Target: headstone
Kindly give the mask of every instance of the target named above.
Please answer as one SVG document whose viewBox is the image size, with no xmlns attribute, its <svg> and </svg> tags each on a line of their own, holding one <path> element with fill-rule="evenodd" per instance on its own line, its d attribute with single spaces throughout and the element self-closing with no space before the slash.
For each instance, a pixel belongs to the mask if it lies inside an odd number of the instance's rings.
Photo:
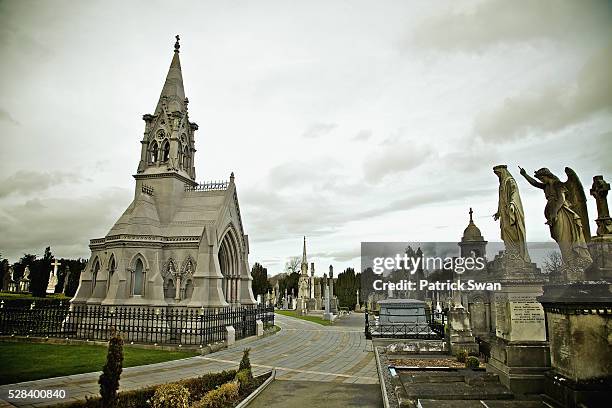
<svg viewBox="0 0 612 408">
<path fill-rule="evenodd" d="M 65 296 L 66 295 L 67 289 L 69 286 L 69 284 L 71 273 L 69 266 L 67 265 L 65 269 L 65 274 L 63 287 L 62 292 Z"/>
<path fill-rule="evenodd" d="M 228 347 L 234 344 L 236 339 L 235 338 L 235 330 L 233 326 L 226 326 L 226 344 Z"/>
<path fill-rule="evenodd" d="M 448 315 L 449 333 L 451 353 L 456 354 L 461 350 L 465 351 L 469 354 L 478 353 L 478 345 L 476 342 L 471 329 L 470 316 L 469 312 L 460 304 L 451 308 Z"/>
<path fill-rule="evenodd" d="M 26 266 L 24 270 L 24 274 L 22 278 L 20 279 L 19 284 L 19 291 L 22 292 L 29 292 L 30 288 L 30 278 L 29 280 L 30 271 L 28 266 Z"/>
<path fill-rule="evenodd" d="M 264 334 L 264 326 L 262 321 L 258 319 L 257 321 L 256 319 L 256 336 L 259 337 L 263 336 Z"/>
<path fill-rule="evenodd" d="M 55 268 L 50 272 L 50 275 L 48 285 L 46 289 L 46 294 L 51 294 L 55 293 L 55 288 L 58 282 L 57 276 L 58 268 L 62 264 L 55 260 L 54 261 L 51 265 Z"/>
<path fill-rule="evenodd" d="M 510 259 L 507 253 L 499 253 L 489 265 L 489 271 L 492 277 L 501 283 L 502 289 L 494 293 L 492 309 L 494 309 L 495 337 L 491 343 L 491 357 L 487 366 L 487 371 L 498 374 L 501 382 L 514 392 L 521 393 L 541 393 L 543 389 L 543 381 L 545 373 L 550 367 L 550 352 L 546 339 L 544 310 L 536 298 L 542 294 L 543 277 L 536 265 L 516 258 Z"/>
<path fill-rule="evenodd" d="M 12 267 L 9 267 L 9 274 L 8 291 L 11 292 L 17 292 L 18 290 L 18 285 L 14 277 L 14 271 Z"/>
</svg>

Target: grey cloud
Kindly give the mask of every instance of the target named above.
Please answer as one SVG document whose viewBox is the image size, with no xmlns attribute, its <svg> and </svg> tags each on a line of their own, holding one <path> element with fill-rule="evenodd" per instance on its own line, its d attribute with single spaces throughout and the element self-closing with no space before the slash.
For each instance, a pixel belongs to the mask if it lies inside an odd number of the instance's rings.
<svg viewBox="0 0 612 408">
<path fill-rule="evenodd" d="M 486 141 L 497 143 L 504 140 L 521 138 L 527 135 L 532 131 L 544 131 L 553 132 L 582 121 L 599 112 L 609 114 L 612 110 L 612 78 L 609 73 L 612 66 L 612 42 L 589 60 L 581 70 L 574 82 L 563 86 L 553 85 L 543 88 L 538 91 L 520 94 L 516 96 L 507 98 L 502 105 L 489 112 L 483 112 L 477 117 L 474 125 L 477 133 Z"/>
<path fill-rule="evenodd" d="M 72 197 L 68 198 L 32 199 L 21 204 L 9 205 L 4 205 L 0 213 L 0 245 L 3 255 L 15 260 L 25 252 L 37 251 L 42 252 L 46 246 L 51 246 L 53 251 L 59 256 L 76 257 L 87 257 L 89 240 L 104 235 L 121 213 L 125 206 L 129 204 L 131 191 L 122 189 L 109 189 L 95 196 Z"/>
<path fill-rule="evenodd" d="M 372 130 L 368 129 L 362 129 L 351 139 L 354 141 L 365 141 L 371 138 L 372 134 Z"/>
<path fill-rule="evenodd" d="M 15 125 L 19 126 L 21 124 L 11 116 L 10 113 L 3 109 L 0 109 L 0 121 L 2 121 Z"/>
<path fill-rule="evenodd" d="M 598 34 L 602 36 L 610 33 L 610 21 L 611 9 L 608 2 L 593 0 L 578 1 L 568 0 L 512 1 L 501 0 L 481 1 L 469 9 L 455 10 L 434 16 L 426 20 L 413 31 L 409 42 L 414 45 L 443 50 L 473 50 L 478 51 L 500 44 L 530 42 L 537 40 L 559 40 L 587 38 Z"/>
<path fill-rule="evenodd" d="M 347 262 L 360 257 L 361 253 L 360 252 L 360 248 L 354 248 L 352 249 L 335 251 L 325 252 L 319 252 L 313 253 L 309 256 L 316 257 L 325 258 L 329 258 L 335 261 L 340 262 Z"/>
<path fill-rule="evenodd" d="M 337 124 L 329 123 L 315 123 L 308 127 L 302 136 L 305 138 L 318 138 L 333 131 L 337 126 Z"/>
<path fill-rule="evenodd" d="M 494 184 L 489 188 L 458 188 L 448 187 L 444 189 L 436 189 L 430 191 L 414 192 L 405 198 L 392 201 L 377 208 L 359 213 L 359 217 L 364 218 L 390 213 L 397 211 L 404 211 L 420 207 L 429 204 L 435 203 L 437 204 L 459 200 L 464 200 L 476 197 L 496 194 L 497 188 Z"/>
<path fill-rule="evenodd" d="M 406 172 L 415 169 L 426 162 L 434 156 L 434 151 L 428 146 L 419 146 L 412 143 L 400 143 L 390 142 L 382 145 L 380 149 L 372 154 L 373 155 L 364 162 L 364 174 L 366 182 L 376 183 L 389 175 Z"/>
<path fill-rule="evenodd" d="M 409 210 L 433 203 L 439 204 L 445 202 L 470 199 L 481 196 L 495 196 L 497 189 L 496 183 L 492 183 L 490 188 L 466 188 L 457 183 L 457 187 L 441 189 L 433 187 L 428 190 L 424 189 L 412 191 L 408 194 L 395 193 L 405 197 L 388 202 L 376 203 L 368 209 L 339 205 L 347 196 L 337 196 L 329 197 L 323 192 L 315 192 L 307 194 L 285 194 L 275 191 L 264 191 L 260 189 L 254 189 L 246 190 L 240 197 L 247 229 L 252 236 L 257 236 L 258 242 L 270 242 L 293 236 L 297 233 L 315 237 L 332 233 L 351 221 L 367 219 L 396 212 Z"/>
<path fill-rule="evenodd" d="M 267 179 L 271 188 L 277 190 L 287 188 L 297 188 L 296 182 L 301 182 L 300 187 L 304 188 L 304 184 L 311 184 L 312 186 L 323 185 L 328 181 L 334 179 L 334 171 L 340 166 L 336 158 L 318 157 L 312 159 L 307 162 L 301 161 L 293 161 L 280 164 L 270 169 Z"/>
<path fill-rule="evenodd" d="M 25 195 L 46 190 L 52 186 L 69 181 L 80 181 L 80 176 L 74 173 L 62 172 L 44 172 L 21 170 L 5 178 L 0 184 L 0 198 L 8 196 L 12 194 Z"/>
</svg>

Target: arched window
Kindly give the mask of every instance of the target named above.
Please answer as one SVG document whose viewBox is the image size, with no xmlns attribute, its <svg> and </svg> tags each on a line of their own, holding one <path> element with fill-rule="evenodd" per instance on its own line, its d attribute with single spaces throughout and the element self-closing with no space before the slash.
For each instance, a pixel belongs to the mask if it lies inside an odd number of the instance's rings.
<svg viewBox="0 0 612 408">
<path fill-rule="evenodd" d="M 185 170 L 188 170 L 189 168 L 190 163 L 189 162 L 189 154 L 187 146 L 184 148 L 183 157 L 183 166 Z"/>
<path fill-rule="evenodd" d="M 159 149 L 158 145 L 156 141 L 154 141 L 151 148 L 150 149 L 150 163 L 152 164 L 157 162 L 159 157 Z"/>
<path fill-rule="evenodd" d="M 192 295 L 194 288 L 193 281 L 190 279 L 186 281 L 184 297 L 186 299 L 190 299 Z"/>
<path fill-rule="evenodd" d="M 178 144 L 178 151 L 177 149 L 178 155 L 178 161 L 179 167 L 182 163 L 182 146 L 180 142 Z"/>
<path fill-rule="evenodd" d="M 99 260 L 96 260 L 96 263 L 95 263 L 92 275 L 92 294 L 94 290 L 96 285 L 97 280 L 97 276 L 100 268 L 100 264 Z"/>
<path fill-rule="evenodd" d="M 109 273 L 107 285 L 107 290 L 110 285 L 111 279 L 116 269 L 116 264 L 115 260 L 114 255 L 111 255 L 111 259 L 109 265 Z"/>
<path fill-rule="evenodd" d="M 164 298 L 167 299 L 174 299 L 176 294 L 176 289 L 174 283 L 172 279 L 168 279 L 164 288 Z"/>
<path fill-rule="evenodd" d="M 142 262 L 139 258 L 136 262 L 134 270 L 133 287 L 133 295 L 142 295 L 143 291 L 144 271 L 144 267 Z"/>
<path fill-rule="evenodd" d="M 166 163 L 169 159 L 170 149 L 170 145 L 168 141 L 169 140 L 165 140 L 163 144 L 162 153 L 163 154 L 162 158 L 162 162 Z"/>
</svg>

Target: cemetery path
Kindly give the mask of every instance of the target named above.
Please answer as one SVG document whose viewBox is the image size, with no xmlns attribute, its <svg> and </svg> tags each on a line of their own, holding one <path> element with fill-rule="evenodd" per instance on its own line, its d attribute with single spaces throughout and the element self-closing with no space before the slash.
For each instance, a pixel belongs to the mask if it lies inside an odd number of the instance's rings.
<svg viewBox="0 0 612 408">
<path fill-rule="evenodd" d="M 121 377 L 121 391 L 129 390 L 201 375 L 205 373 L 237 368 L 244 348 L 251 347 L 250 357 L 255 376 L 276 368 L 278 380 L 330 382 L 349 384 L 377 384 L 378 380 L 371 342 L 366 341 L 363 332 L 363 314 L 353 314 L 340 320 L 333 326 L 324 326 L 298 319 L 276 314 L 276 323 L 282 330 L 276 334 L 261 338 L 250 338 L 239 341 L 229 348 L 207 355 L 143 366 L 125 368 Z M 69 400 L 83 399 L 87 396 L 98 395 L 99 390 L 97 382 L 100 372 L 94 372 L 0 386 L 0 408 L 3 400 L 7 400 L 8 390 L 27 389 L 65 389 Z M 49 400 L 25 400 L 8 400 L 12 404 L 19 407 L 29 407 L 51 405 L 67 401 Z"/>
</svg>

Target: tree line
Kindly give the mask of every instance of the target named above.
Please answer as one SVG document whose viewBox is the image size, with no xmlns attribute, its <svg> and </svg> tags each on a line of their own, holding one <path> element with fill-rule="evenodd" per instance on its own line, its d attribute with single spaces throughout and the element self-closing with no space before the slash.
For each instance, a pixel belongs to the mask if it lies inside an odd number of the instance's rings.
<svg viewBox="0 0 612 408">
<path fill-rule="evenodd" d="M 53 268 L 51 264 L 54 258 L 50 247 L 46 247 L 43 256 L 39 258 L 38 255 L 26 253 L 19 260 L 11 265 L 8 259 L 4 258 L 0 255 L 0 282 L 5 282 L 9 280 L 9 268 L 13 268 L 13 276 L 14 280 L 17 284 L 24 275 L 26 267 L 29 269 L 30 291 L 34 297 L 46 297 L 46 291 Z M 81 258 L 76 259 L 58 258 L 60 265 L 58 269 L 58 282 L 53 293 L 62 293 L 65 285 L 65 292 L 66 296 L 71 297 L 75 294 L 79 284 L 80 279 L 80 275 L 87 262 Z"/>
</svg>

